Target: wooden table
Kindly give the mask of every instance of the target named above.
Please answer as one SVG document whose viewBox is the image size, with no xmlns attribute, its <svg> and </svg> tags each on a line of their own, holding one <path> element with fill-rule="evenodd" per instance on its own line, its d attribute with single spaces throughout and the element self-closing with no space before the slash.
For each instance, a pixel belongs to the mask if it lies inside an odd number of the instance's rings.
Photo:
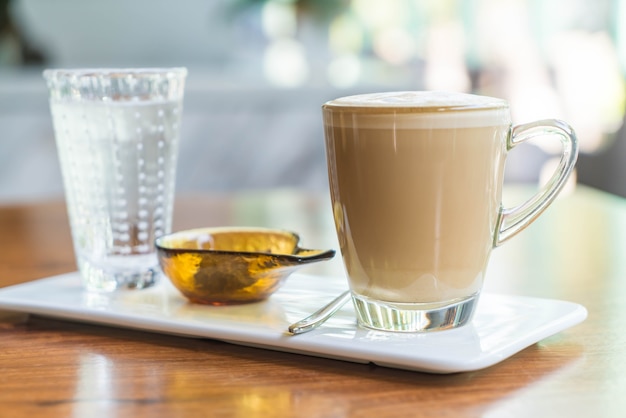
<svg viewBox="0 0 626 418">
<path fill-rule="evenodd" d="M 243 347 L 210 340 L 198 340 L 0 312 L 0 417 L 107 417 L 122 416 L 179 417 L 222 416 L 248 417 L 261 416 L 353 417 L 413 416 L 454 417 L 570 416 L 597 417 L 626 416 L 626 273 L 626 200 L 580 186 L 572 193 L 558 199 L 545 215 L 523 233 L 494 251 L 487 281 L 488 291 L 570 300 L 586 306 L 590 315 L 585 322 L 547 339 L 488 369 L 462 374 L 432 375 Z M 264 225 L 296 229 L 307 246 L 336 245 L 326 198 L 285 191 L 221 196 L 185 196 L 177 200 L 175 228 L 233 224 Z M 63 201 L 0 207 L 0 287 L 75 270 L 71 241 Z M 340 258 L 320 268 L 330 275 L 341 271 Z M 524 192 L 509 188 L 507 196 L 517 198 Z"/>
</svg>

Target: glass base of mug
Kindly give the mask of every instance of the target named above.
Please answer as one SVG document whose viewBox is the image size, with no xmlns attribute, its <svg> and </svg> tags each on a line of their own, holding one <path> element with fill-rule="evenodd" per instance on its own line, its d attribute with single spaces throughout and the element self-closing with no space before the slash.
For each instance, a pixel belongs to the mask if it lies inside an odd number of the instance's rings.
<svg viewBox="0 0 626 418">
<path fill-rule="evenodd" d="M 399 332 L 421 332 L 450 329 L 462 326 L 470 321 L 478 301 L 478 293 L 463 299 L 459 299 L 444 303 L 392 303 L 375 300 L 353 294 L 352 297 L 357 315 L 358 322 L 361 326 L 377 330 Z"/>
<path fill-rule="evenodd" d="M 108 268 L 104 268 L 91 263 L 85 260 L 80 260 L 78 264 L 80 272 L 82 276 L 84 286 L 86 290 L 96 292 L 112 292 L 118 290 L 129 289 L 143 289 L 153 286 L 158 282 L 161 272 L 158 264 L 150 267 L 146 267 L 139 270 Z"/>
</svg>

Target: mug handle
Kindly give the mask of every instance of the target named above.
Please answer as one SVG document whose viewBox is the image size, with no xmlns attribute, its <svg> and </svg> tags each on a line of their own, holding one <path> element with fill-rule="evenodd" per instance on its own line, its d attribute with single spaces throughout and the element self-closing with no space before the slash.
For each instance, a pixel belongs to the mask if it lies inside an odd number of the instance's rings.
<svg viewBox="0 0 626 418">
<path fill-rule="evenodd" d="M 536 194 L 521 205 L 511 208 L 505 208 L 501 206 L 494 239 L 493 246 L 497 247 L 524 229 L 538 217 L 554 200 L 566 183 L 568 178 L 573 170 L 578 154 L 578 142 L 574 131 L 569 125 L 562 121 L 549 119 L 518 125 L 513 127 L 507 142 L 507 150 L 510 150 L 516 146 L 538 136 L 555 135 L 559 137 L 562 145 L 561 159 L 555 172 L 547 183 Z"/>
</svg>

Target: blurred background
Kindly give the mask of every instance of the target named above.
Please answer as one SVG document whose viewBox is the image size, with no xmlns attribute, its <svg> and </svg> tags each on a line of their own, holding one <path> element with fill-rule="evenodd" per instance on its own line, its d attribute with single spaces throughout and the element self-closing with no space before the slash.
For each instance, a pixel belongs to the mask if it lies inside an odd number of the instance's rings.
<svg viewBox="0 0 626 418">
<path fill-rule="evenodd" d="M 464 91 L 505 98 L 511 103 L 514 124 L 545 118 L 562 118 L 576 129 L 581 145 L 576 181 L 626 197 L 626 133 L 624 125 L 626 58 L 626 0 L 209 0 L 0 0 L 0 203 L 62 196 L 63 192 L 42 70 L 51 67 L 116 67 L 187 66 L 188 73 L 177 185 L 179 193 L 277 188 L 327 189 L 320 105 L 326 101 L 344 95 L 379 91 L 432 89 Z M 559 145 L 551 141 L 525 146 L 513 152 L 507 166 L 507 182 L 538 183 L 553 164 Z"/>
</svg>

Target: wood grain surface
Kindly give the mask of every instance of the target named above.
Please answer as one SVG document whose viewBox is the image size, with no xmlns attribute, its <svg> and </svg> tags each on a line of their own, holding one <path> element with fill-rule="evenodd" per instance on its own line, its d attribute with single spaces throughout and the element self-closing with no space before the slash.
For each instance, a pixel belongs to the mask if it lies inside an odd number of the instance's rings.
<svg viewBox="0 0 626 418">
<path fill-rule="evenodd" d="M 487 280 L 488 291 L 572 300 L 587 307 L 589 314 L 587 321 L 530 347 L 491 368 L 475 372 L 447 375 L 432 375 L 237 346 L 217 341 L 191 339 L 64 321 L 0 311 L 0 417 L 258 417 L 383 417 L 388 416 L 427 417 L 541 417 L 545 416 L 622 417 L 626 410 L 626 310 L 626 203 L 619 198 L 580 186 L 572 194 L 560 198 L 534 225 L 493 253 Z M 331 245 L 334 239 L 326 198 L 285 191 L 251 194 L 180 197 L 176 204 L 174 229 L 227 224 L 252 224 L 296 229 L 311 245 Z M 63 201 L 33 203 L 0 207 L 0 287 L 75 270 L 71 239 Z M 328 268 L 341 268 L 339 260 Z"/>
</svg>

